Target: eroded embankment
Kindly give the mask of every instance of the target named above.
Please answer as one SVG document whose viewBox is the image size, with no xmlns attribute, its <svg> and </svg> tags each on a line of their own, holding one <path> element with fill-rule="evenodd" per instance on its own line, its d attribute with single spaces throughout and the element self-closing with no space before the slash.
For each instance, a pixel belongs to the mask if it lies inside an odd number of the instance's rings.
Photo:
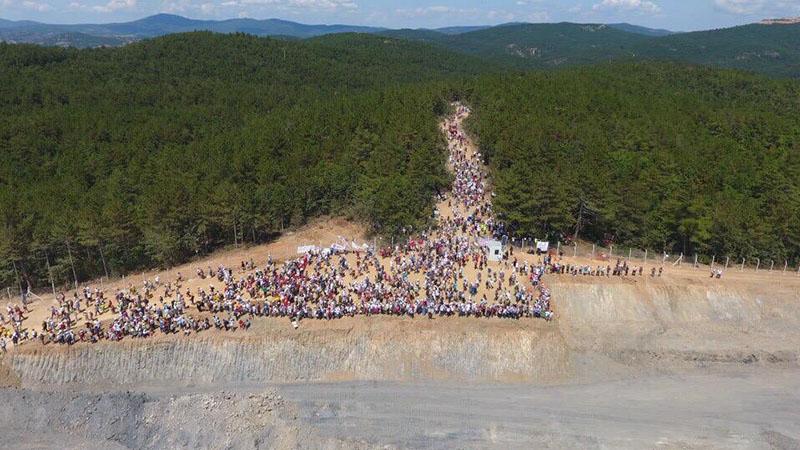
<svg viewBox="0 0 800 450">
<path fill-rule="evenodd" d="M 191 338 L 177 337 L 156 342 L 128 340 L 123 342 L 63 347 L 23 347 L 9 357 L 8 362 L 25 386 L 53 385 L 73 383 L 105 386 L 110 385 L 157 383 L 196 384 L 212 384 L 228 382 L 281 382 L 347 380 L 497 380 L 510 381 L 521 380 L 545 383 L 558 381 L 568 368 L 568 354 L 556 325 L 526 321 L 511 322 L 450 319 L 396 319 L 376 317 L 350 319 L 326 323 L 310 323 L 295 332 L 286 321 L 263 320 L 272 326 L 249 331 L 236 337 L 221 335 Z"/>
<path fill-rule="evenodd" d="M 299 330 L 293 330 L 285 320 L 257 319 L 253 329 L 235 334 L 208 334 L 188 338 L 176 336 L 156 341 L 127 340 L 122 342 L 66 347 L 25 345 L 6 356 L 7 378 L 28 387 L 70 384 L 105 386 L 172 383 L 177 385 L 212 384 L 231 382 L 280 382 L 358 380 L 448 380 L 547 383 L 600 380 L 652 373 L 678 373 L 694 369 L 758 365 L 797 367 L 800 350 L 800 301 L 793 287 L 689 283 L 681 286 L 640 278 L 637 283 L 618 280 L 591 282 L 551 279 L 557 321 L 439 318 L 433 320 L 361 317 L 330 322 L 305 321 Z"/>
<path fill-rule="evenodd" d="M 790 285 L 737 282 L 728 284 L 713 280 L 707 282 L 686 280 L 682 285 L 646 278 L 612 283 L 588 283 L 565 280 L 551 284 L 561 331 L 578 372 L 587 370 L 596 376 L 606 369 L 608 377 L 617 372 L 622 375 L 641 372 L 673 373 L 696 368 L 738 366 L 759 364 L 796 367 L 800 353 L 800 293 Z"/>
</svg>

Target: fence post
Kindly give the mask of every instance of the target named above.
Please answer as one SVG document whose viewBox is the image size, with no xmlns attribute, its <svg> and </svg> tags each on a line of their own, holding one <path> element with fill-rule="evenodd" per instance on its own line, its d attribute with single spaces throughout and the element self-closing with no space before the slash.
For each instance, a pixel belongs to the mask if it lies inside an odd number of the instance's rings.
<svg viewBox="0 0 800 450">
<path fill-rule="evenodd" d="M 19 290 L 20 296 L 24 298 L 23 293 L 22 286 L 20 278 L 18 274 L 17 268 L 14 260 L 12 260 L 12 263 L 15 275 L 16 281 L 17 281 Z"/>
<path fill-rule="evenodd" d="M 75 289 L 77 292 L 78 288 L 78 281 L 74 265 L 74 261 L 71 252 L 71 248 L 69 244 L 69 241 L 67 241 L 66 246 L 67 246 L 68 254 L 73 274 L 75 286 Z"/>
<path fill-rule="evenodd" d="M 557 255 L 561 256 L 560 255 L 560 241 L 557 241 Z"/>
<path fill-rule="evenodd" d="M 595 252 L 596 246 L 597 245 L 593 244 L 591 256 L 591 257 L 593 260 L 595 256 Z"/>
<path fill-rule="evenodd" d="M 697 268 L 698 268 L 698 254 L 696 253 L 694 257 L 694 267 Z"/>
<path fill-rule="evenodd" d="M 645 249 L 644 257 L 644 261 L 643 266 L 646 266 L 647 262 L 647 259 L 648 251 L 649 250 Z"/>
<path fill-rule="evenodd" d="M 51 267 L 49 261 L 49 256 L 46 250 L 45 251 L 46 260 L 47 266 L 48 275 L 51 285 L 54 298 L 56 295 L 56 291 L 54 283 L 54 279 L 53 279 Z"/>
<path fill-rule="evenodd" d="M 102 248 L 102 245 L 98 245 L 99 251 L 100 253 L 103 266 L 106 279 L 109 279 L 109 275 L 107 267 Z"/>
<path fill-rule="evenodd" d="M 682 252 L 681 252 L 678 262 L 678 264 L 679 268 L 682 264 L 683 256 L 684 256 Z"/>
<path fill-rule="evenodd" d="M 757 272 L 758 272 L 760 265 L 760 258 L 756 258 L 757 260 L 757 264 L 755 270 Z"/>
<path fill-rule="evenodd" d="M 715 255 L 712 255 L 711 268 L 712 269 L 714 268 L 715 260 Z"/>
<path fill-rule="evenodd" d="M 574 257 L 577 257 L 577 243 L 574 243 Z"/>
<path fill-rule="evenodd" d="M 774 260 L 771 260 L 771 264 L 770 267 L 769 272 L 772 272 L 774 267 Z"/>
<path fill-rule="evenodd" d="M 743 272 L 744 268 L 744 263 L 745 265 L 746 258 L 743 258 L 742 260 L 740 272 Z"/>
<path fill-rule="evenodd" d="M 727 270 L 728 268 L 730 258 L 731 257 L 727 256 L 726 257 L 725 269 Z"/>
<path fill-rule="evenodd" d="M 629 254 L 628 259 L 630 262 L 632 255 L 632 248 L 629 247 Z"/>
<path fill-rule="evenodd" d="M 784 267 L 782 276 L 783 275 L 785 276 L 786 271 L 788 267 L 788 260 L 785 260 L 785 264 Z"/>
</svg>

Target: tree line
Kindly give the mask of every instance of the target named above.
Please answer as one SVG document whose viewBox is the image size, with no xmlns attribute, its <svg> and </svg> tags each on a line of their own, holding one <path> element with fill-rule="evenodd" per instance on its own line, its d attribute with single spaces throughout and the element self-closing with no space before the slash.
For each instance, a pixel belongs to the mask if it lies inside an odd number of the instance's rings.
<svg viewBox="0 0 800 450">
<path fill-rule="evenodd" d="M 800 84 L 791 80 L 773 80 L 733 71 L 661 63 L 609 65 L 509 76 L 486 76 L 474 82 L 468 97 L 476 112 L 468 122 L 490 164 L 494 182 L 496 211 L 519 235 L 564 240 L 576 237 L 592 241 L 690 254 L 770 258 L 797 262 L 800 255 L 800 118 L 796 113 L 800 104 Z"/>
</svg>

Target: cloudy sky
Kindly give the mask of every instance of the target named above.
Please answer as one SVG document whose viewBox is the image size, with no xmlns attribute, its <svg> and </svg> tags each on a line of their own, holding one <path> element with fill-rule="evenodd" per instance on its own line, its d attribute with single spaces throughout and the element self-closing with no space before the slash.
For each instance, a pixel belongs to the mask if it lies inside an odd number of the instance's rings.
<svg viewBox="0 0 800 450">
<path fill-rule="evenodd" d="M 800 0 L 460 0 L 148 0 L 0 0 L 0 18 L 16 20 L 27 19 L 53 23 L 97 23 L 132 20 L 161 12 L 178 14 L 194 18 L 211 18 L 216 19 L 237 17 L 266 18 L 280 18 L 307 23 L 339 23 L 393 27 L 436 27 L 454 25 L 496 24 L 514 21 L 521 22 L 555 22 L 564 21 L 592 23 L 628 22 L 641 25 L 683 31 L 723 27 L 747 23 L 770 17 L 800 16 Z"/>
</svg>

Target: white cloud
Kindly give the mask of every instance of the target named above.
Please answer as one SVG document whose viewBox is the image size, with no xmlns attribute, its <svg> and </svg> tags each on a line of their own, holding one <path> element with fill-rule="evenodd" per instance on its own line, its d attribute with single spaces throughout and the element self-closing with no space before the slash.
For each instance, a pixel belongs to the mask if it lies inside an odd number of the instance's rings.
<svg viewBox="0 0 800 450">
<path fill-rule="evenodd" d="M 284 8 L 296 9 L 333 11 L 339 9 L 358 9 L 358 4 L 353 0 L 241 0 L 239 3 L 249 5 L 269 5 Z"/>
<path fill-rule="evenodd" d="M 625 11 L 634 11 L 644 13 L 651 13 L 653 14 L 661 12 L 661 7 L 652 1 L 648 0 L 604 0 L 601 2 L 593 5 L 593 11 L 599 11 L 609 9 Z"/>
<path fill-rule="evenodd" d="M 467 9 L 463 8 L 456 8 L 448 6 L 434 5 L 433 6 L 421 7 L 409 9 L 396 9 L 395 12 L 400 15 L 407 17 L 419 17 L 435 15 L 475 15 L 479 13 L 479 10 L 472 8 Z"/>
<path fill-rule="evenodd" d="M 714 5 L 718 10 L 732 14 L 747 15 L 757 14 L 761 16 L 777 17 L 790 16 L 800 14 L 800 0 L 713 0 Z"/>
<path fill-rule="evenodd" d="M 244 8 L 251 7 L 255 9 L 268 8 L 271 12 L 280 11 L 284 13 L 297 13 L 301 11 L 320 11 L 324 12 L 353 11 L 359 7 L 355 0 L 225 0 L 219 1 L 169 0 L 162 3 L 162 11 L 173 13 L 185 13 L 194 12 L 207 16 L 222 14 L 221 9 L 226 8 Z M 236 14 L 241 18 L 249 15 L 247 10 L 242 9 Z"/>
<path fill-rule="evenodd" d="M 21 3 L 24 8 L 32 10 L 39 12 L 46 12 L 52 9 L 50 5 L 46 3 L 35 1 L 30 0 L 26 0 Z"/>
<path fill-rule="evenodd" d="M 550 14 L 546 11 L 538 11 L 530 13 L 526 16 L 526 20 L 530 22 L 547 22 L 551 20 Z"/>
<path fill-rule="evenodd" d="M 503 21 L 512 21 L 518 17 L 515 13 L 505 10 L 498 10 L 494 9 L 488 10 L 484 10 L 476 8 L 462 8 L 440 5 L 430 5 L 432 6 L 402 9 L 396 9 L 394 14 L 408 18 L 437 17 L 458 17 L 460 21 L 464 19 L 479 20 L 489 20 L 494 22 Z"/>
<path fill-rule="evenodd" d="M 292 7 L 303 9 L 329 10 L 344 9 L 357 9 L 357 4 L 351 0 L 288 0 L 287 4 Z"/>
<path fill-rule="evenodd" d="M 120 10 L 126 10 L 135 9 L 137 5 L 137 0 L 109 0 L 106 4 L 102 5 L 91 6 L 90 9 L 97 12 L 104 13 L 109 13 L 114 12 Z M 69 6 L 84 7 L 81 4 L 74 2 Z"/>
<path fill-rule="evenodd" d="M 506 11 L 496 10 L 491 10 L 487 12 L 487 18 L 493 21 L 499 20 L 510 21 L 514 20 L 515 16 L 514 14 Z"/>
<path fill-rule="evenodd" d="M 714 0 L 715 6 L 724 11 L 736 14 L 751 14 L 762 10 L 765 4 L 764 0 Z"/>
<path fill-rule="evenodd" d="M 44 12 L 51 11 L 52 9 L 51 5 L 47 3 L 31 0 L 25 0 L 20 2 L 16 2 L 13 0 L 2 0 L 0 3 L 4 8 L 8 8 L 21 7 L 25 9 L 32 10 L 38 12 Z"/>
<path fill-rule="evenodd" d="M 167 0 L 162 3 L 161 11 L 178 14 L 196 14 L 213 17 L 229 17 L 232 13 L 241 18 L 254 16 L 255 11 L 268 10 L 272 15 L 289 14 L 295 15 L 301 14 L 305 11 L 327 13 L 343 12 L 348 13 L 353 13 L 358 10 L 358 5 L 355 0 Z"/>
</svg>

